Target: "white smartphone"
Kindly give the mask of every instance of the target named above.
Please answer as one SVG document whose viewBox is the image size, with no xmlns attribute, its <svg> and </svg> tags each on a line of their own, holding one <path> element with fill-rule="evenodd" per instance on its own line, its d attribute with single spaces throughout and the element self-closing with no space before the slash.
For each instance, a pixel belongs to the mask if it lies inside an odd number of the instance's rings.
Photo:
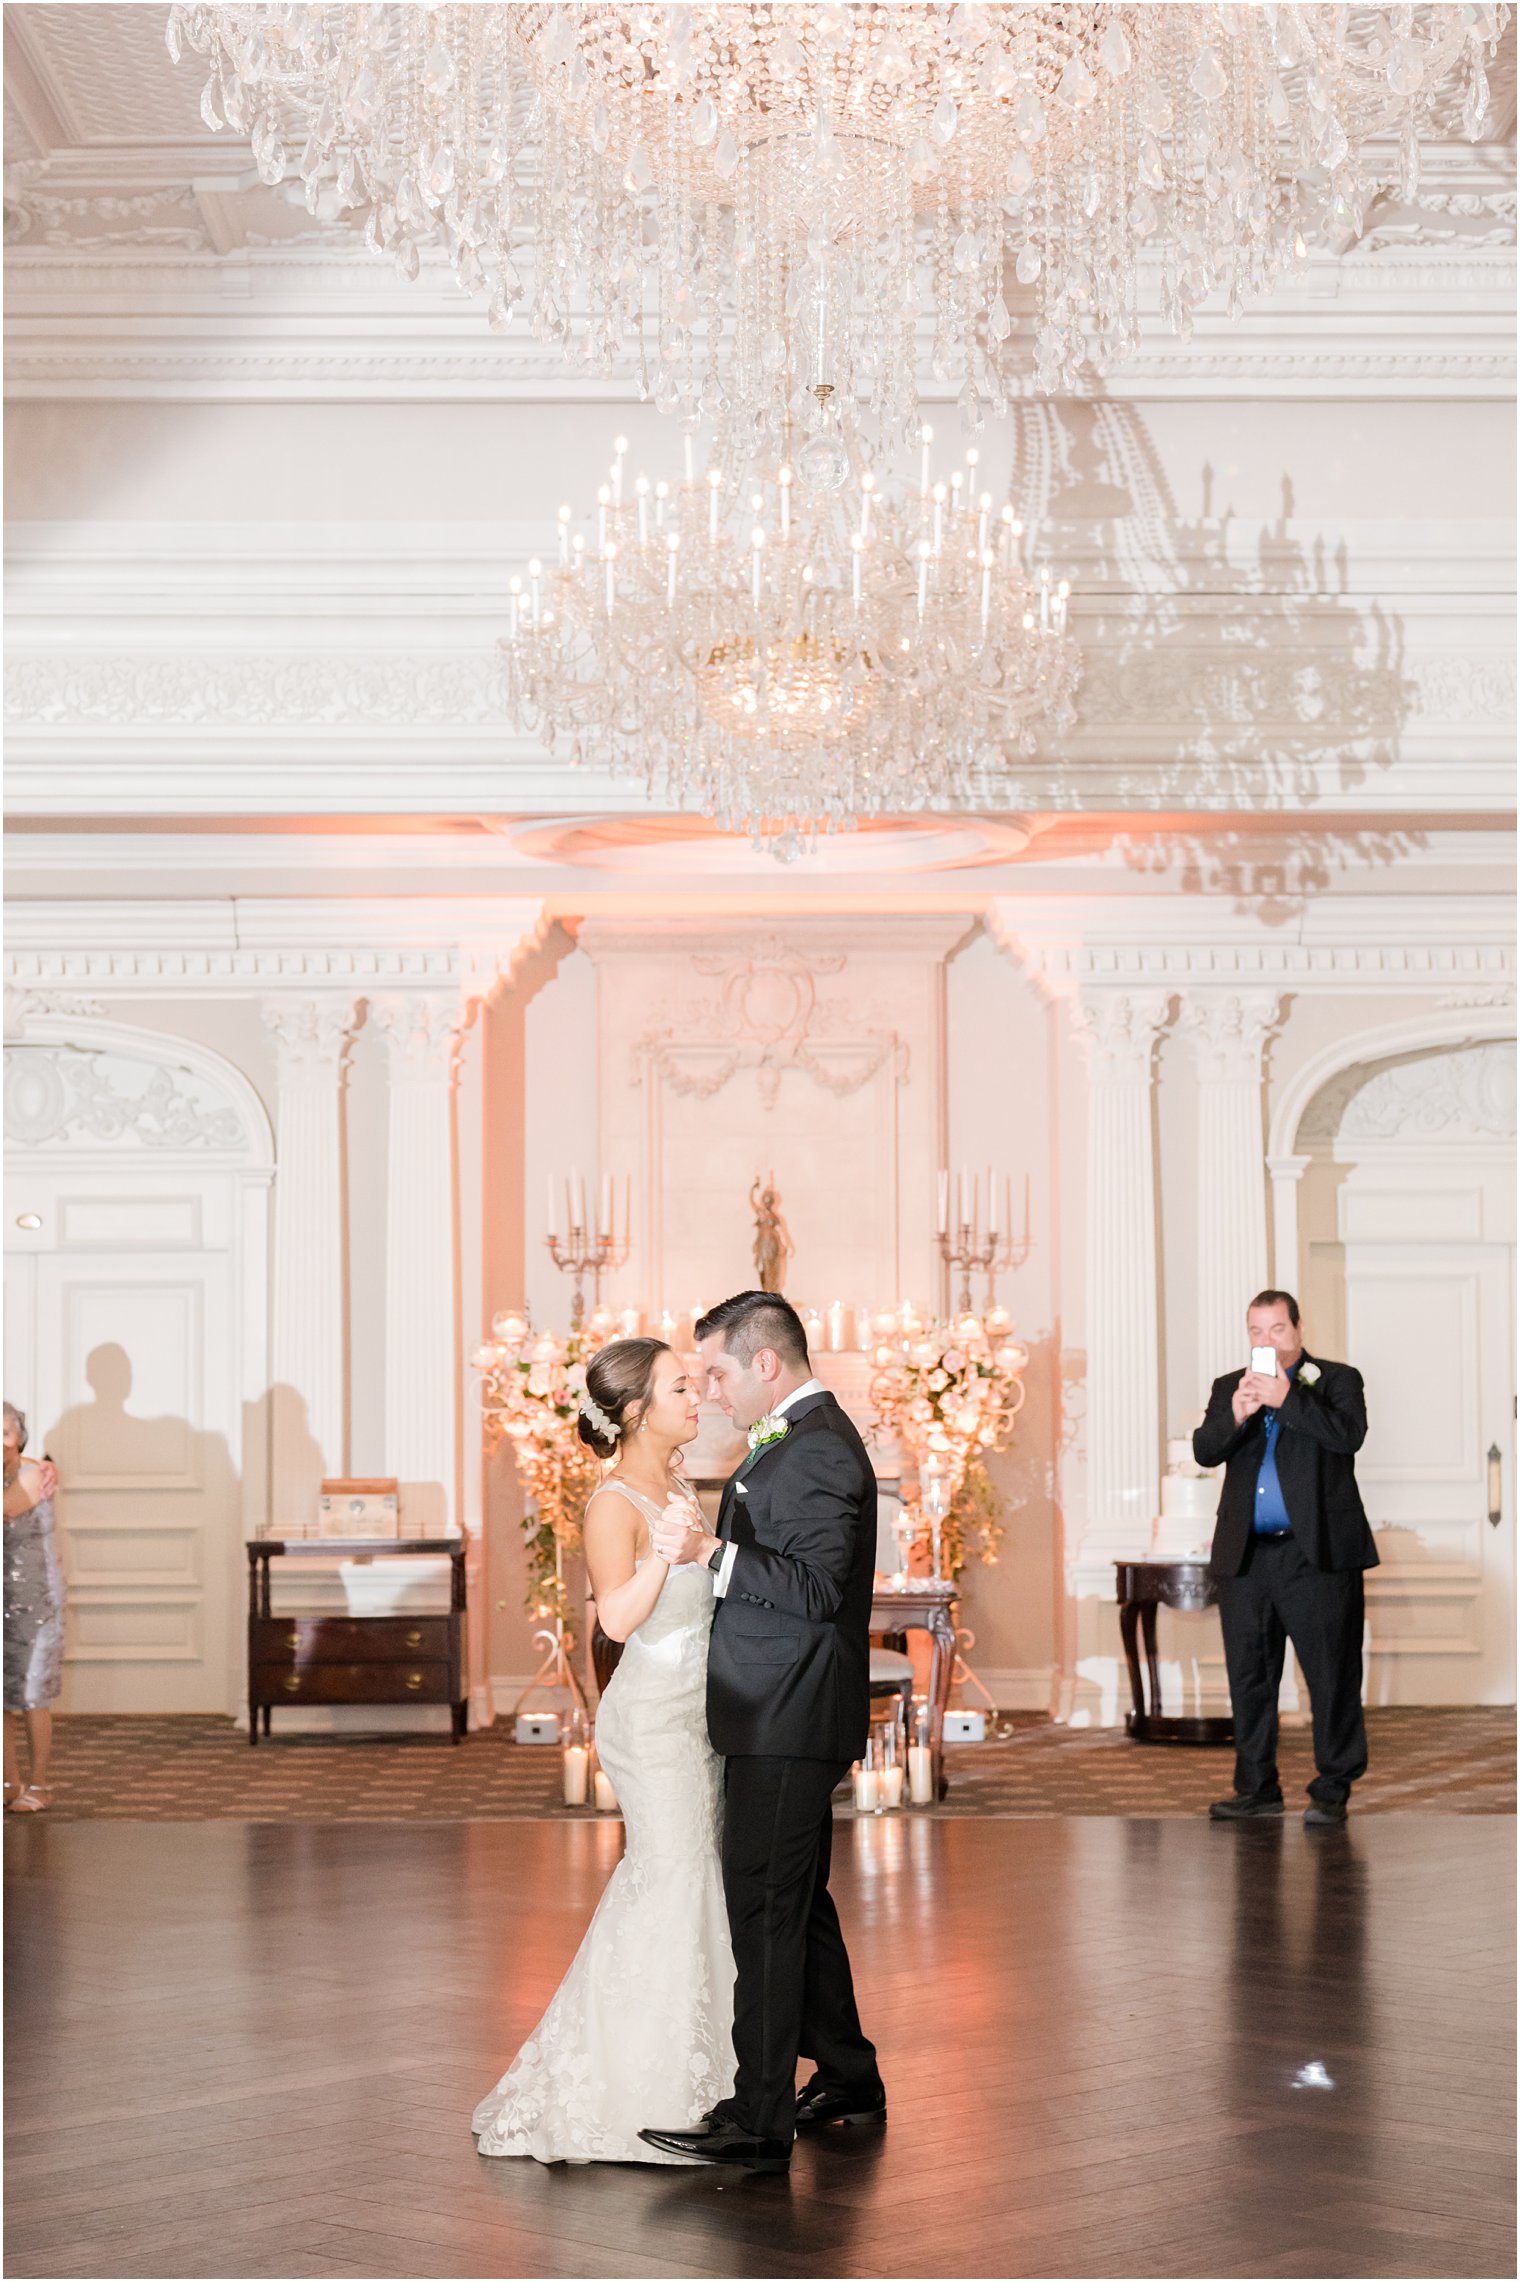
<svg viewBox="0 0 1520 2282">
<path fill-rule="evenodd" d="M 1276 1349 L 1269 1347 L 1252 1347 L 1250 1367 L 1253 1373 L 1269 1377 L 1278 1376 L 1278 1361 Z"/>
</svg>

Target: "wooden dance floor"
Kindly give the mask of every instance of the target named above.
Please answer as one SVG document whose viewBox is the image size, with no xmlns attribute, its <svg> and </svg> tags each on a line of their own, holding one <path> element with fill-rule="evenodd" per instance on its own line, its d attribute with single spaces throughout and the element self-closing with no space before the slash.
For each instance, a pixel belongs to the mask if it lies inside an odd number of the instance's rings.
<svg viewBox="0 0 1520 2282">
<path fill-rule="evenodd" d="M 617 1826 L 558 1823 L 330 1825 L 9 1822 L 6 1833 L 8 1971 L 7 2272 L 12 2277 L 1500 2276 L 1513 2274 L 1512 1821 L 1385 1814 L 1332 1833 L 1161 1820 L 925 1821 L 840 1826 L 838 1884 L 868 2029 L 879 2043 L 893 2113 L 886 2134 L 848 2134 L 800 2147 L 789 2179 L 739 2180 L 701 2171 L 545 2168 L 476 2157 L 467 2121 L 550 1995 L 617 1853 Z"/>
</svg>

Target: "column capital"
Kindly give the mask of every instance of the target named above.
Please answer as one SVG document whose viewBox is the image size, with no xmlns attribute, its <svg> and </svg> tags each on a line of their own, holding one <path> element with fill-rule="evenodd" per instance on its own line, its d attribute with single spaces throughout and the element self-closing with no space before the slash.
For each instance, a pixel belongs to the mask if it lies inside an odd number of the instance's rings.
<svg viewBox="0 0 1520 2282">
<path fill-rule="evenodd" d="M 412 991 L 376 994 L 368 1000 L 368 1015 L 387 1041 L 393 1074 L 453 1076 L 463 1037 L 475 1019 L 481 1000 L 477 997 L 462 997 L 457 990 L 432 992 Z"/>
<path fill-rule="evenodd" d="M 1094 1076 L 1112 1082 L 1149 1081 L 1157 1045 L 1171 1018 L 1172 994 L 1167 990 L 1085 987 L 1071 1009 L 1078 1032 L 1087 1041 Z"/>
<path fill-rule="evenodd" d="M 1189 989 L 1181 1000 L 1178 1027 L 1192 1038 L 1200 1077 L 1218 1080 L 1237 1079 L 1260 1083 L 1263 1050 L 1279 1025 L 1283 1004 L 1282 994 L 1274 990 L 1246 991 Z"/>
<path fill-rule="evenodd" d="M 335 1083 L 341 1082 L 351 1041 L 360 1019 L 360 1005 L 354 994 L 284 995 L 262 1002 L 262 1016 L 275 1041 L 280 1083 L 305 1077 L 323 1077 Z"/>
</svg>

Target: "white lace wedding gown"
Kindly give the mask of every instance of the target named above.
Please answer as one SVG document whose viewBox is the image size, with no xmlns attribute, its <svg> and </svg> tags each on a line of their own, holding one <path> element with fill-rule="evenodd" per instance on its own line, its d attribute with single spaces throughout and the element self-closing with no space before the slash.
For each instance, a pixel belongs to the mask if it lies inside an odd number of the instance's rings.
<svg viewBox="0 0 1520 2282">
<path fill-rule="evenodd" d="M 733 2089 L 732 1999 L 734 1971 L 718 1854 L 722 1764 L 707 1740 L 705 1695 L 714 1579 L 704 1567 L 687 1564 L 670 1570 L 653 1611 L 629 1640 L 596 1715 L 597 1749 L 623 1812 L 627 1847 L 598 1904 L 576 1956 L 543 2017 L 502 2080 L 474 2111 L 480 2153 L 575 2163 L 593 2161 L 682 2162 L 638 2141 L 639 2127 L 681 2128 L 692 2124 Z M 617 1484 L 655 1523 L 660 1509 Z"/>
</svg>

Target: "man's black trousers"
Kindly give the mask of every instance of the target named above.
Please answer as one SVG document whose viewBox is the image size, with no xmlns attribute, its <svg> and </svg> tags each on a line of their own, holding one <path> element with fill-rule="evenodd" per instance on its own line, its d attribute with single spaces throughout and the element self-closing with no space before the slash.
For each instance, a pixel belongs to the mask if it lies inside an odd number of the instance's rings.
<svg viewBox="0 0 1520 2282">
<path fill-rule="evenodd" d="M 861 2031 L 847 1954 L 828 1884 L 833 1826 L 831 1796 L 849 1766 L 838 1762 L 758 1756 L 726 1760 L 722 1864 L 736 1969 L 734 2038 L 738 2065 L 735 2090 L 721 2110 L 754 2135 L 791 2142 L 794 2132 L 796 2072 L 799 2055 L 811 2059 L 829 2089 L 858 2094 L 867 2104 L 881 2095 L 875 2052 Z"/>
<path fill-rule="evenodd" d="M 1286 1641 L 1290 1639 L 1310 1693 L 1316 1773 L 1309 1795 L 1325 1803 L 1343 1803 L 1368 1762 L 1361 1696 L 1364 1594 L 1362 1571 L 1321 1572 L 1313 1567 L 1290 1534 L 1279 1538 L 1252 1537 L 1241 1574 L 1219 1580 L 1218 1593 L 1236 1741 L 1235 1789 L 1241 1796 L 1282 1797 L 1276 1761 L 1278 1698 Z"/>
</svg>

